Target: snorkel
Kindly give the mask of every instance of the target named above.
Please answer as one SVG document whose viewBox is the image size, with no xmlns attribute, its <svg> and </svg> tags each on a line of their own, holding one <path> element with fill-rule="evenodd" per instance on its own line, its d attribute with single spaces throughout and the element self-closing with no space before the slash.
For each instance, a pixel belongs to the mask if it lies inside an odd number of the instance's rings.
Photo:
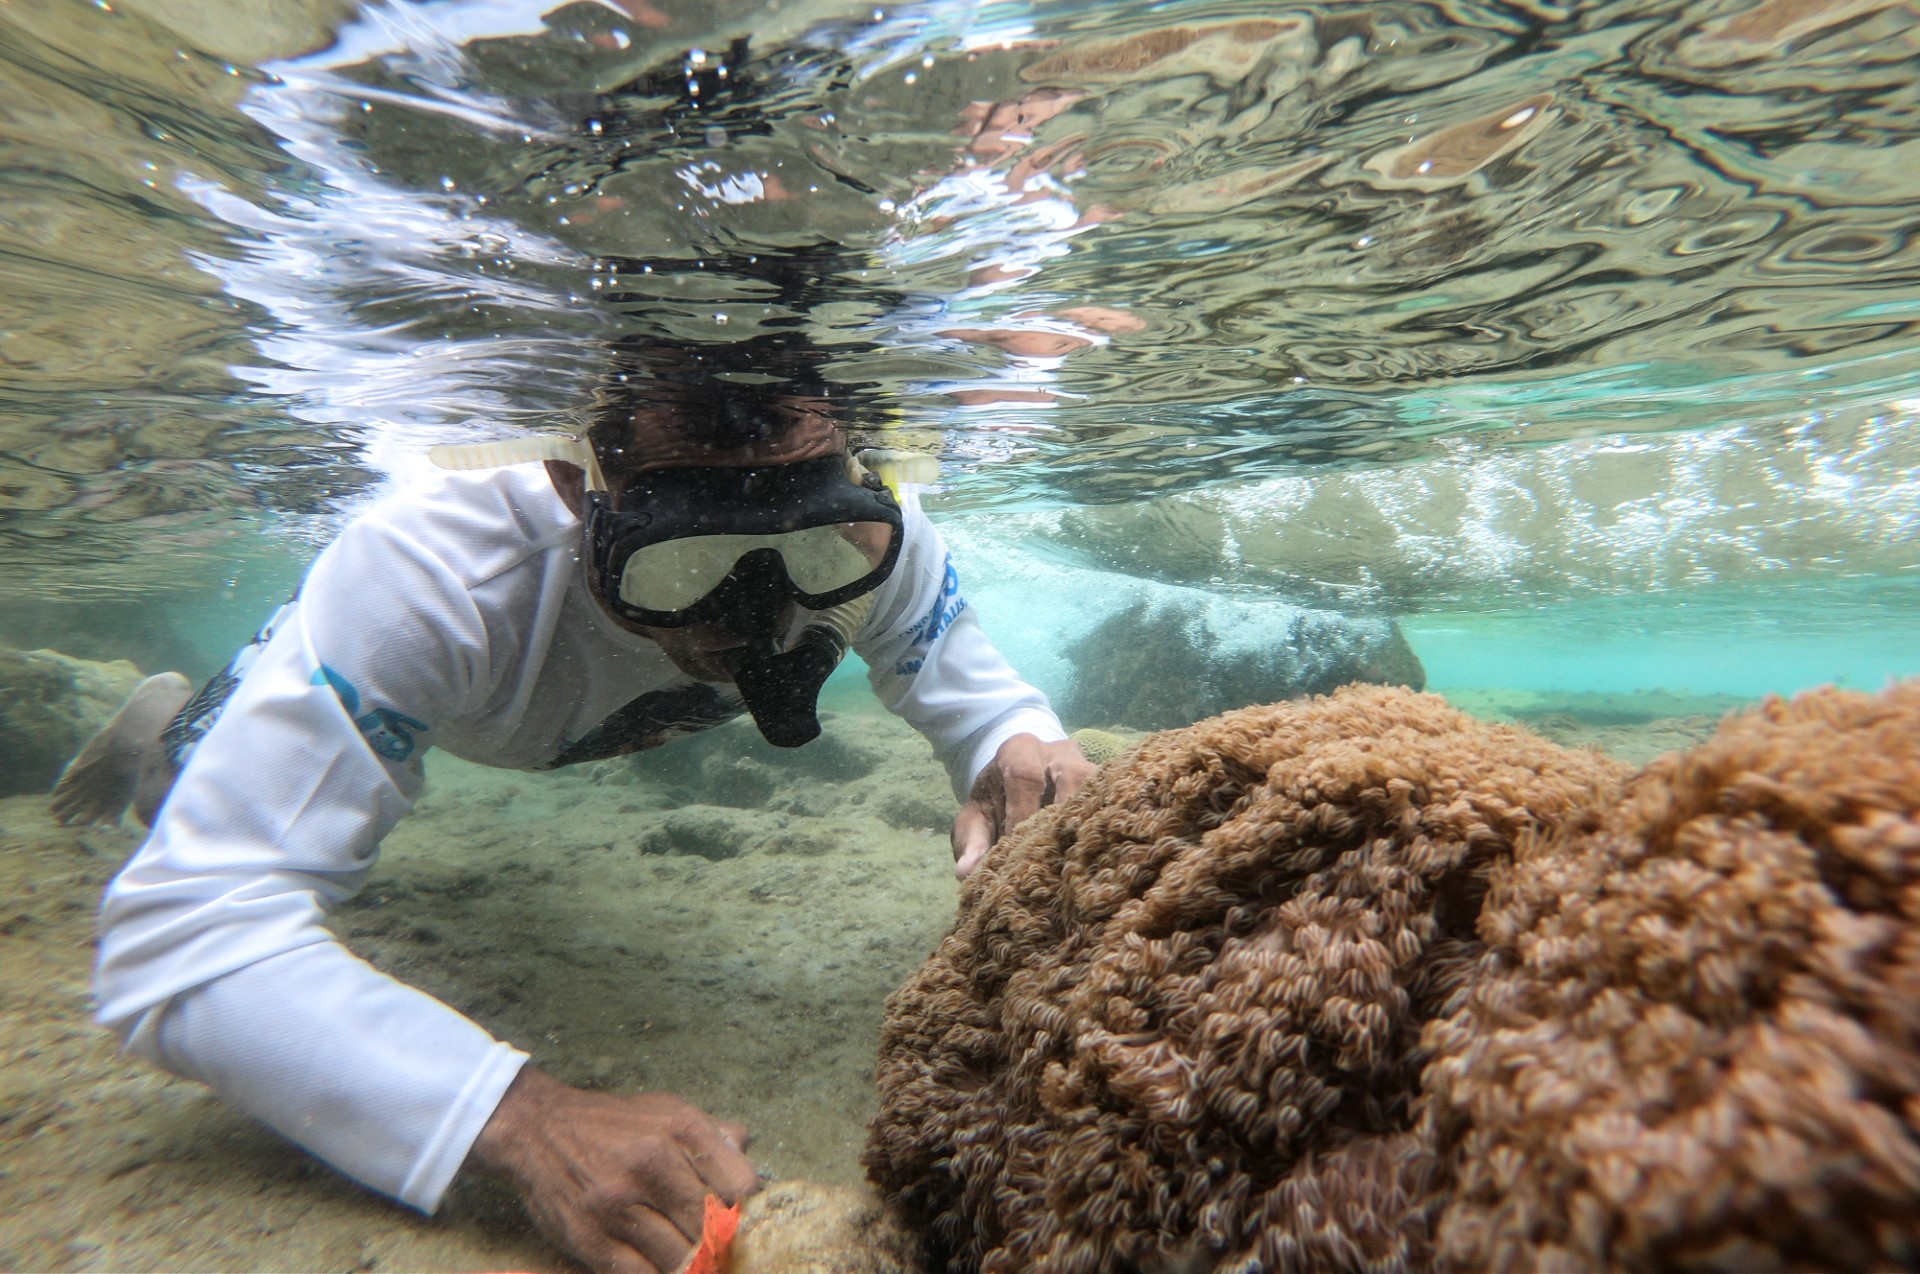
<svg viewBox="0 0 1920 1274">
<path fill-rule="evenodd" d="M 773 746 L 787 748 L 800 746 L 821 735 L 817 700 L 823 685 L 845 657 L 853 638 L 875 605 L 875 594 L 870 592 L 815 616 L 784 651 L 771 639 L 758 639 L 724 657 L 738 690 L 763 737 Z"/>
<path fill-rule="evenodd" d="M 741 555 L 714 596 L 726 613 L 712 616 L 724 628 L 746 639 L 743 646 L 720 656 L 741 698 L 765 740 L 775 747 L 798 747 L 821 735 L 817 701 L 822 688 L 842 660 L 875 605 L 876 589 L 893 568 L 897 543 L 861 593 L 815 612 L 794 638 L 783 645 L 780 631 L 792 585 L 779 554 L 765 548 Z M 431 448 L 429 458 L 440 467 L 459 471 L 554 459 L 575 464 L 588 476 L 587 548 L 603 592 L 618 597 L 625 585 L 607 586 L 609 497 L 607 484 L 589 443 L 568 435 L 542 435 L 501 442 Z M 869 450 L 846 460 L 846 477 L 891 504 L 899 498 L 901 483 L 937 480 L 938 461 L 919 453 Z M 755 596 L 778 604 L 746 605 Z"/>
</svg>

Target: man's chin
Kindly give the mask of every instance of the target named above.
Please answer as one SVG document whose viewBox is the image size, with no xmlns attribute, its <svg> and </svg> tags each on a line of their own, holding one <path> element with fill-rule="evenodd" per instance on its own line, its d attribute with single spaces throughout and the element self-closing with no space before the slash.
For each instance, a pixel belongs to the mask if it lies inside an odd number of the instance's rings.
<svg viewBox="0 0 1920 1274">
<path fill-rule="evenodd" d="M 727 685 L 733 683 L 733 674 L 722 660 L 713 656 L 673 656 L 672 661 L 682 673 L 695 680 L 712 684 Z"/>
</svg>

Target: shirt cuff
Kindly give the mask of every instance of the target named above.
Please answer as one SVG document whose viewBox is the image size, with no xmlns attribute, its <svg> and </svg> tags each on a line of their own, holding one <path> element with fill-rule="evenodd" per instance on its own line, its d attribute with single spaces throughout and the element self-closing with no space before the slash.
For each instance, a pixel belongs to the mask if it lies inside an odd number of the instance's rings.
<svg viewBox="0 0 1920 1274">
<path fill-rule="evenodd" d="M 506 1091 L 529 1058 L 528 1054 L 496 1041 L 462 1091 L 396 1196 L 401 1202 L 432 1215 L 467 1158 L 473 1144 L 503 1098 Z"/>
</svg>

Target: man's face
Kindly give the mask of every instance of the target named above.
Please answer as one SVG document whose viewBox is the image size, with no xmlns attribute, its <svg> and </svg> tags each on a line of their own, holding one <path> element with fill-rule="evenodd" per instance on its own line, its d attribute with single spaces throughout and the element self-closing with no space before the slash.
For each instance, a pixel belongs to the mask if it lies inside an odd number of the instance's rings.
<svg viewBox="0 0 1920 1274">
<path fill-rule="evenodd" d="M 590 588 L 603 611 L 623 628 L 654 641 L 682 673 L 697 680 L 725 684 L 733 681 L 724 656 L 747 645 L 749 639 L 721 625 L 709 623 L 670 628 L 644 625 L 621 619 L 612 609 L 596 578 L 590 578 Z M 574 466 L 549 464 L 549 473 L 565 503 L 577 514 L 585 513 L 583 476 Z M 792 397 L 781 404 L 781 409 L 798 417 L 826 418 L 825 401 Z M 635 476 L 610 472 L 607 477 L 610 496 L 616 506 Z M 799 454 L 783 453 L 781 461 L 791 462 L 844 449 L 836 431 L 831 446 Z M 799 608 L 790 602 L 781 615 L 779 629 L 789 628 Z M 652 416 L 665 414 L 653 409 L 635 413 L 637 426 L 656 424 Z"/>
<path fill-rule="evenodd" d="M 704 624 L 672 628 L 663 628 L 629 623 L 614 617 L 628 630 L 653 640 L 682 673 L 697 680 L 716 683 L 730 683 L 733 677 L 725 662 L 726 653 L 745 647 L 748 640 L 720 625 Z M 790 624 L 797 608 L 789 603 L 783 618 L 782 625 Z"/>
</svg>

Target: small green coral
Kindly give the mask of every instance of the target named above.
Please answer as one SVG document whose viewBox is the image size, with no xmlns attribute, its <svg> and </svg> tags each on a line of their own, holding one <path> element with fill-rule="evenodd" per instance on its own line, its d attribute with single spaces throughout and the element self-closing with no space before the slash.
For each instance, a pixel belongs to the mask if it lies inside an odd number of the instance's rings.
<svg viewBox="0 0 1920 1274">
<path fill-rule="evenodd" d="M 1088 759 L 1097 765 L 1103 765 L 1124 753 L 1138 741 L 1138 737 L 1128 738 L 1112 732 L 1090 728 L 1083 728 L 1072 733 L 1070 737 L 1077 744 Z"/>
</svg>

